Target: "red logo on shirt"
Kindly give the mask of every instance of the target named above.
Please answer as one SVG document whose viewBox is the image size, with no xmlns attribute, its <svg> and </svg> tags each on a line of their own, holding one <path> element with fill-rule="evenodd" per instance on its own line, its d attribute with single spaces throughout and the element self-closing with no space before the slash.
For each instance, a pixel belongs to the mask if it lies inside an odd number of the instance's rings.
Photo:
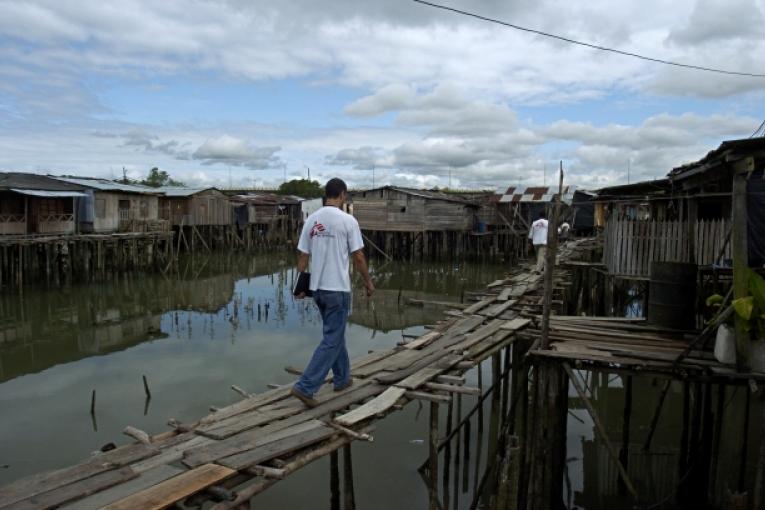
<svg viewBox="0 0 765 510">
<path fill-rule="evenodd" d="M 313 237 L 322 233 L 325 231 L 325 227 L 320 223 L 316 221 L 313 226 L 310 232 L 310 237 L 313 238 Z"/>
</svg>

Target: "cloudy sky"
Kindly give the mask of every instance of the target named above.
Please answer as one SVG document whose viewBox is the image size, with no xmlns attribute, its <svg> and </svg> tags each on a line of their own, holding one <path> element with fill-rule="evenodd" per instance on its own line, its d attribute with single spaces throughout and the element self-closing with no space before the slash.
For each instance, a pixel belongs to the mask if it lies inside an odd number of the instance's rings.
<svg viewBox="0 0 765 510">
<path fill-rule="evenodd" d="M 120 0 L 0 0 L 0 169 L 112 177 L 140 177 L 155 165 L 190 184 L 267 186 L 309 173 L 318 180 L 340 175 L 353 186 L 390 183 L 417 186 L 486 187 L 553 182 L 552 172 L 562 159 L 569 182 L 592 188 L 623 182 L 632 181 L 663 176 L 671 167 L 699 158 L 725 139 L 750 137 L 765 118 L 765 79 L 722 75 L 671 67 L 572 45 L 428 7 L 408 0 L 284 0 L 280 2 L 244 0 Z M 765 0 L 641 0 L 575 2 L 560 0 L 444 0 L 445 4 L 509 22 L 631 52 L 698 65 L 765 75 Z"/>
</svg>

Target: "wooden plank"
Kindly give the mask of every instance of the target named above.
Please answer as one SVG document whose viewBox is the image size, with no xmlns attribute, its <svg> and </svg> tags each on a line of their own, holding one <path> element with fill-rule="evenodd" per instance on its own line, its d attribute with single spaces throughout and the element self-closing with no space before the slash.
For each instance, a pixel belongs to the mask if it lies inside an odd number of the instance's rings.
<svg viewBox="0 0 765 510">
<path fill-rule="evenodd" d="M 475 331 L 469 335 L 462 341 L 449 348 L 453 352 L 460 352 L 465 350 L 487 338 L 495 334 L 504 325 L 506 321 L 499 319 L 495 319 L 495 320 Z"/>
<path fill-rule="evenodd" d="M 56 508 L 65 503 L 82 498 L 129 480 L 138 476 L 130 467 L 123 467 L 118 469 L 109 470 L 64 486 L 45 492 L 11 504 L 2 508 L 12 508 L 16 510 L 44 510 Z"/>
<path fill-rule="evenodd" d="M 136 509 L 147 510 L 160 510 L 166 508 L 203 489 L 220 482 L 236 474 L 236 471 L 227 467 L 213 464 L 207 464 L 171 478 L 152 487 L 106 506 L 101 510 L 132 510 Z"/>
<path fill-rule="evenodd" d="M 453 355 L 444 358 L 438 362 L 436 366 L 432 366 L 424 368 L 396 383 L 396 386 L 412 390 L 416 389 L 423 384 L 438 376 L 448 370 L 462 359 L 462 356 Z"/>
<path fill-rule="evenodd" d="M 61 487 L 115 468 L 120 467 L 157 454 L 159 450 L 154 447 L 141 444 L 131 444 L 96 456 L 80 464 L 54 471 L 35 475 L 18 480 L 0 488 L 0 508 L 5 508 L 13 503 L 29 497 Z"/>
<path fill-rule="evenodd" d="M 249 412 L 240 414 L 224 420 L 199 426 L 194 432 L 209 437 L 217 439 L 228 437 L 227 431 L 231 430 L 237 432 L 256 427 L 276 420 L 285 418 L 296 414 L 304 410 L 303 404 L 294 400 L 296 399 L 289 399 Z"/>
<path fill-rule="evenodd" d="M 203 446 L 185 451 L 183 461 L 187 466 L 194 467 L 251 449 L 256 445 L 268 440 L 268 436 L 284 429 L 331 413 L 340 411 L 355 403 L 377 395 L 383 391 L 384 386 L 371 383 L 341 394 L 336 398 L 320 404 L 316 407 L 307 409 L 303 412 L 285 419 L 274 422 L 261 428 L 245 430 L 237 434 L 232 430 L 227 431 L 230 435 L 225 439 Z"/>
<path fill-rule="evenodd" d="M 512 291 L 512 287 L 508 286 L 509 287 L 504 287 L 500 294 L 496 297 L 496 301 L 507 301 L 510 297 L 510 295 Z"/>
<path fill-rule="evenodd" d="M 407 349 L 418 349 L 429 344 L 441 336 L 442 334 L 440 331 L 432 330 L 412 341 L 405 344 L 403 347 Z"/>
<path fill-rule="evenodd" d="M 312 421 L 301 425 L 302 430 L 291 433 L 286 431 L 277 439 L 247 451 L 219 460 L 218 463 L 229 468 L 239 470 L 285 455 L 312 445 L 338 434 L 337 430 L 317 420 Z"/>
<path fill-rule="evenodd" d="M 448 336 L 454 336 L 463 334 L 467 333 L 471 331 L 481 324 L 485 320 L 483 316 L 473 315 L 462 320 L 455 324 L 448 332 Z"/>
<path fill-rule="evenodd" d="M 501 327 L 502 330 L 516 331 L 525 327 L 530 323 L 530 319 L 522 318 L 516 318 L 505 322 Z"/>
<path fill-rule="evenodd" d="M 483 299 L 464 309 L 463 312 L 466 315 L 475 313 L 492 303 L 497 299 L 497 296 L 492 295 Z"/>
<path fill-rule="evenodd" d="M 392 387 L 386 390 L 380 395 L 363 405 L 347 413 L 336 418 L 334 421 L 344 426 L 351 426 L 359 422 L 388 410 L 403 396 L 406 391 L 404 388 Z"/>
<path fill-rule="evenodd" d="M 511 306 L 515 304 L 517 300 L 508 300 L 501 303 L 491 306 L 478 313 L 481 315 L 483 315 L 489 318 L 494 318 L 498 316 Z"/>
<path fill-rule="evenodd" d="M 183 458 L 183 452 L 189 449 L 211 444 L 214 440 L 206 437 L 196 435 L 193 433 L 187 433 L 188 439 L 168 447 L 163 447 L 158 455 L 153 456 L 130 465 L 133 470 L 143 476 L 144 472 L 149 471 L 166 464 L 170 464 L 179 461 Z"/>
<path fill-rule="evenodd" d="M 90 510 L 104 506 L 127 497 L 138 492 L 146 489 L 172 477 L 181 474 L 185 470 L 169 465 L 160 465 L 147 471 L 136 478 L 96 493 L 92 495 L 65 505 L 61 508 L 67 510 Z"/>
</svg>

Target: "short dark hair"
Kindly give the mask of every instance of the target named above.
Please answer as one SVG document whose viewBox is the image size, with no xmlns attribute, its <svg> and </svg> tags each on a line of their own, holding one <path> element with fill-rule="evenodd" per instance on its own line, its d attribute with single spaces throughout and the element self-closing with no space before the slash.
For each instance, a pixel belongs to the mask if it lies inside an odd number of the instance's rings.
<svg viewBox="0 0 765 510">
<path fill-rule="evenodd" d="M 543 211 L 542 210 L 539 214 L 539 218 L 542 219 L 546 218 L 546 213 Z"/>
<path fill-rule="evenodd" d="M 337 178 L 331 178 L 327 183 L 325 187 L 325 196 L 330 199 L 337 198 L 344 192 L 347 192 L 347 186 L 345 182 L 341 179 Z"/>
</svg>

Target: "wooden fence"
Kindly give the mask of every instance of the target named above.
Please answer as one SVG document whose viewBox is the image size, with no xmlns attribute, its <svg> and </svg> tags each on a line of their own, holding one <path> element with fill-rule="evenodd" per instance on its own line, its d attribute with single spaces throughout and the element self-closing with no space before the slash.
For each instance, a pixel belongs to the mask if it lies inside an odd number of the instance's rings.
<svg viewBox="0 0 765 510">
<path fill-rule="evenodd" d="M 639 277 L 649 277 L 651 262 L 658 261 L 691 262 L 688 223 L 679 221 L 657 221 L 611 220 L 607 223 L 604 235 L 604 262 L 610 274 Z M 707 265 L 715 262 L 725 242 L 730 226 L 730 220 L 699 220 L 694 227 L 694 264 Z M 723 253 L 723 259 L 731 257 L 730 242 Z"/>
</svg>

